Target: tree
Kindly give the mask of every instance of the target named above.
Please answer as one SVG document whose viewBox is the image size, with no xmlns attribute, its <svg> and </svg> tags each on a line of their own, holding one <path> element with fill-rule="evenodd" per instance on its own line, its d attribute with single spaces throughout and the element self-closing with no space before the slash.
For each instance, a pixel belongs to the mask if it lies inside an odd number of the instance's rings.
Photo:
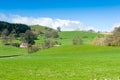
<svg viewBox="0 0 120 80">
<path fill-rule="evenodd" d="M 83 43 L 82 39 L 78 37 L 74 37 L 72 40 L 73 45 L 82 45 Z"/>
<path fill-rule="evenodd" d="M 16 33 L 14 29 L 9 35 L 10 44 L 12 45 L 13 43 L 13 41 L 15 38 Z"/>
<path fill-rule="evenodd" d="M 27 43 L 27 53 L 30 53 L 31 52 L 30 48 L 31 48 L 34 43 L 35 45 L 35 40 L 34 42 L 35 38 L 35 34 L 30 30 L 28 30 L 23 34 L 21 34 L 21 38 L 22 42 Z"/>
<path fill-rule="evenodd" d="M 4 44 L 4 45 L 8 43 L 8 33 L 9 33 L 7 29 L 4 29 L 2 33 L 1 34 L 2 43 Z"/>
<path fill-rule="evenodd" d="M 57 31 L 53 30 L 51 31 L 49 31 L 45 33 L 45 38 L 58 38 L 59 36 Z"/>
<path fill-rule="evenodd" d="M 32 31 L 28 30 L 27 30 L 24 35 L 24 41 L 28 44 L 32 45 L 35 44 L 35 40 L 34 42 L 35 38 L 35 35 Z"/>
<path fill-rule="evenodd" d="M 47 48 L 53 47 L 54 43 L 55 44 L 53 40 L 51 39 L 46 39 L 44 42 L 44 47 Z"/>
<path fill-rule="evenodd" d="M 96 32 L 92 29 L 91 29 L 89 30 L 87 31 L 89 32 Z"/>
<path fill-rule="evenodd" d="M 101 46 L 105 45 L 105 38 L 103 37 L 98 36 L 94 38 L 92 42 L 93 45 Z"/>
<path fill-rule="evenodd" d="M 61 32 L 61 28 L 59 27 L 57 27 L 57 29 L 60 33 Z"/>
<path fill-rule="evenodd" d="M 104 45 L 109 46 L 120 46 L 120 27 L 116 27 L 112 33 L 113 34 L 110 33 L 105 36 L 103 41 L 104 43 Z M 100 39 L 100 41 L 101 41 L 101 40 Z"/>
<path fill-rule="evenodd" d="M 113 46 L 120 46 L 120 26 L 116 28 L 115 28 L 113 32 L 112 39 L 113 41 L 112 42 Z"/>
</svg>

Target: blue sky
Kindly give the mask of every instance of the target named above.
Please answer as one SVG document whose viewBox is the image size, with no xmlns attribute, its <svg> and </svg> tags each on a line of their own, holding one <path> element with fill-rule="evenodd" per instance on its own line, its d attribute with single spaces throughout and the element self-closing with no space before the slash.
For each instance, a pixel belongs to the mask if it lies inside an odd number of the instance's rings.
<svg viewBox="0 0 120 80">
<path fill-rule="evenodd" d="M 62 23 L 64 24 L 64 25 L 60 25 L 65 27 L 65 22 L 67 22 L 67 24 L 66 25 L 69 23 L 69 26 L 67 26 L 66 27 L 68 28 L 67 30 L 69 30 L 69 27 L 70 26 L 70 28 L 75 25 L 75 29 L 78 26 L 82 26 L 88 28 L 88 27 L 85 26 L 89 26 L 89 28 L 93 28 L 103 31 L 107 31 L 112 29 L 112 27 L 119 25 L 120 25 L 120 0 L 1 0 L 0 3 L 0 14 L 4 15 L 9 18 L 13 18 L 8 16 L 19 15 L 19 22 L 21 21 L 21 24 L 23 20 L 20 20 L 22 17 L 22 19 L 27 17 L 29 20 L 29 17 L 35 20 L 39 18 L 51 18 L 52 20 L 52 24 L 55 23 L 57 23 L 53 21 L 57 20 L 57 22 Z M 78 21 L 81 23 L 79 23 L 80 25 L 77 23 L 73 21 Z M 1 18 L 0 20 L 5 20 L 7 19 Z M 59 26 L 58 23 L 55 25 Z M 50 26 L 48 25 L 52 26 L 51 24 L 47 25 Z M 72 22 L 69 22 L 70 20 Z M 17 19 L 18 21 L 18 16 Z M 27 20 L 26 22 L 28 23 Z M 9 19 L 8 21 L 10 21 Z M 39 22 L 41 22 L 40 20 Z M 49 20 L 50 22 L 50 19 Z M 61 20 L 58 20 L 59 19 Z M 45 22 L 44 23 L 45 25 Z"/>
</svg>

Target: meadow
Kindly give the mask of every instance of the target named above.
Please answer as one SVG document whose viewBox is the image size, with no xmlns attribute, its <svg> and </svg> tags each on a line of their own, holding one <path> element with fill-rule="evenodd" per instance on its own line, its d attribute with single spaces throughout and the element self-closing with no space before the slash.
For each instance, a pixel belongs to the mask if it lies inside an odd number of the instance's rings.
<svg viewBox="0 0 120 80">
<path fill-rule="evenodd" d="M 72 36 L 76 34 L 78 34 L 78 32 L 72 32 L 74 33 L 68 32 L 70 33 L 64 32 L 59 34 L 63 37 L 62 45 L 58 47 L 54 47 L 47 49 L 41 50 L 32 54 L 27 54 L 25 49 L 17 48 L 9 46 L 4 46 L 0 45 L 0 56 L 4 55 L 15 54 L 22 54 L 21 56 L 4 58 L 0 58 L 0 80 L 119 80 L 120 78 L 120 54 L 120 47 L 116 47 L 100 46 L 96 46 L 90 45 L 91 40 L 98 34 L 95 35 L 94 33 L 84 33 L 84 35 L 88 35 L 88 40 L 84 40 L 85 45 L 77 45 L 75 46 L 70 43 Z M 66 39 L 68 40 L 68 43 L 65 42 L 67 42 Z"/>
</svg>

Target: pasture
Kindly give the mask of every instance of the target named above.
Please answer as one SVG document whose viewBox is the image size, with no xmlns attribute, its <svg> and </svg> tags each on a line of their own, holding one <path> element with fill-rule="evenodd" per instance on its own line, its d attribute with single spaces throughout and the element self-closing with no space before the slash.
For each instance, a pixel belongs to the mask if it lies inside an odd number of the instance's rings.
<svg viewBox="0 0 120 80">
<path fill-rule="evenodd" d="M 54 39 L 62 44 L 62 45 L 58 47 L 53 47 L 48 49 L 44 49 L 37 52 L 31 54 L 27 54 L 27 50 L 26 49 L 18 48 L 6 45 L 7 46 L 0 44 L 0 71 L 0 80 L 119 80 L 120 76 L 119 77 L 120 71 L 120 66 L 119 68 L 120 62 L 120 48 L 118 47 L 99 46 L 95 46 L 91 45 L 92 40 L 97 36 L 103 36 L 102 34 L 89 32 L 81 31 L 65 31 L 63 32 L 59 32 L 61 39 L 57 38 L 58 39 Z M 72 41 L 73 37 L 80 37 L 83 41 L 83 45 L 72 45 Z M 44 37 L 39 35 L 38 40 L 36 40 L 36 44 L 39 44 L 43 42 L 44 41 Z M 15 56 L 11 57 L 10 58 L 9 55 L 21 55 L 19 56 Z M 14 41 L 17 42 L 21 43 L 20 42 L 19 39 L 18 39 Z M 2 57 L 7 55 L 8 57 Z"/>
<path fill-rule="evenodd" d="M 119 80 L 120 76 L 120 66 L 119 68 L 120 62 L 120 48 L 118 47 L 113 47 L 95 46 L 87 45 L 75 46 L 71 45 L 67 46 L 68 45 L 65 46 L 55 47 L 48 49 L 36 52 L 36 53 L 28 55 L 26 54 L 24 49 L 21 50 L 21 49 L 14 48 L 14 50 L 12 50 L 12 47 L 8 47 L 7 49 L 11 48 L 9 51 L 12 53 L 17 54 L 22 53 L 23 55 L 18 57 L 6 58 L 0 58 L 0 80 L 107 80 Z M 3 51 L 0 52 L 0 55 L 3 54 L 2 52 L 4 51 L 4 55 L 8 53 L 8 50 L 4 50 L 2 49 L 5 47 L 0 47 L 0 50 L 3 50 Z"/>
</svg>

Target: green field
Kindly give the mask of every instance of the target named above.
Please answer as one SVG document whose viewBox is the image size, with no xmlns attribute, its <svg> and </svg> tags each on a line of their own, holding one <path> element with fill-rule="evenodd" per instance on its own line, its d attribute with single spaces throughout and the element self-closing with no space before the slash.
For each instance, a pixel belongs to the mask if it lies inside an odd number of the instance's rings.
<svg viewBox="0 0 120 80">
<path fill-rule="evenodd" d="M 57 41 L 61 43 L 63 45 L 72 45 L 72 40 L 74 37 L 78 37 L 82 39 L 83 40 L 83 44 L 91 44 L 92 40 L 97 36 L 102 36 L 102 34 L 92 32 L 82 31 L 63 31 L 58 33 L 60 38 L 63 38 L 61 39 L 58 38 L 54 40 Z M 44 37 L 43 36 L 39 36 L 38 39 L 40 40 L 36 40 L 37 45 L 38 44 L 43 42 L 44 41 Z"/>
<path fill-rule="evenodd" d="M 62 37 L 61 41 L 60 39 L 59 41 L 64 45 L 71 45 L 72 44 L 72 40 L 74 37 L 78 37 L 82 39 L 83 40 L 83 44 L 91 44 L 92 40 L 97 36 L 102 36 L 102 34 L 92 32 L 80 31 L 64 31 L 59 33 L 60 37 Z"/>
<path fill-rule="evenodd" d="M 93 79 L 102 80 L 106 79 L 117 80 L 120 76 L 120 66 L 119 68 L 120 62 L 120 56 L 119 51 L 120 53 L 120 48 L 118 47 L 102 47 L 94 46 L 85 45 L 81 46 L 63 46 L 51 48 L 46 50 L 40 51 L 34 54 L 21 56 L 12 58 L 1 58 L 0 61 L 0 79 L 3 80 L 95 80 Z M 13 53 L 18 54 L 17 50 L 16 52 L 14 52 L 13 50 Z M 9 52 L 5 50 L 4 53 L 8 53 Z M 14 49 L 16 50 L 18 49 Z"/>
<path fill-rule="evenodd" d="M 58 47 L 54 47 L 47 49 L 41 50 L 37 52 L 32 54 L 28 54 L 26 53 L 26 49 L 17 48 L 9 46 L 4 46 L 0 45 L 0 56 L 11 55 L 22 55 L 20 56 L 12 57 L 0 58 L 0 80 L 119 80 L 120 78 L 120 47 L 116 47 L 100 46 L 96 46 L 90 45 L 91 42 L 94 37 L 101 34 L 92 33 L 78 32 L 61 32 L 60 35 L 63 39 L 59 41 L 61 41 L 63 45 L 62 45 Z M 85 44 L 84 45 L 80 45 L 74 46 L 71 44 L 71 40 L 73 37 L 73 35 L 76 35 L 81 37 L 81 39 L 83 35 L 88 36 L 85 40 L 84 38 L 83 40 Z"/>
<path fill-rule="evenodd" d="M 0 45 L 0 56 L 15 55 L 22 55 L 27 51 L 25 49 L 13 47 L 11 46 L 6 46 Z"/>
</svg>

